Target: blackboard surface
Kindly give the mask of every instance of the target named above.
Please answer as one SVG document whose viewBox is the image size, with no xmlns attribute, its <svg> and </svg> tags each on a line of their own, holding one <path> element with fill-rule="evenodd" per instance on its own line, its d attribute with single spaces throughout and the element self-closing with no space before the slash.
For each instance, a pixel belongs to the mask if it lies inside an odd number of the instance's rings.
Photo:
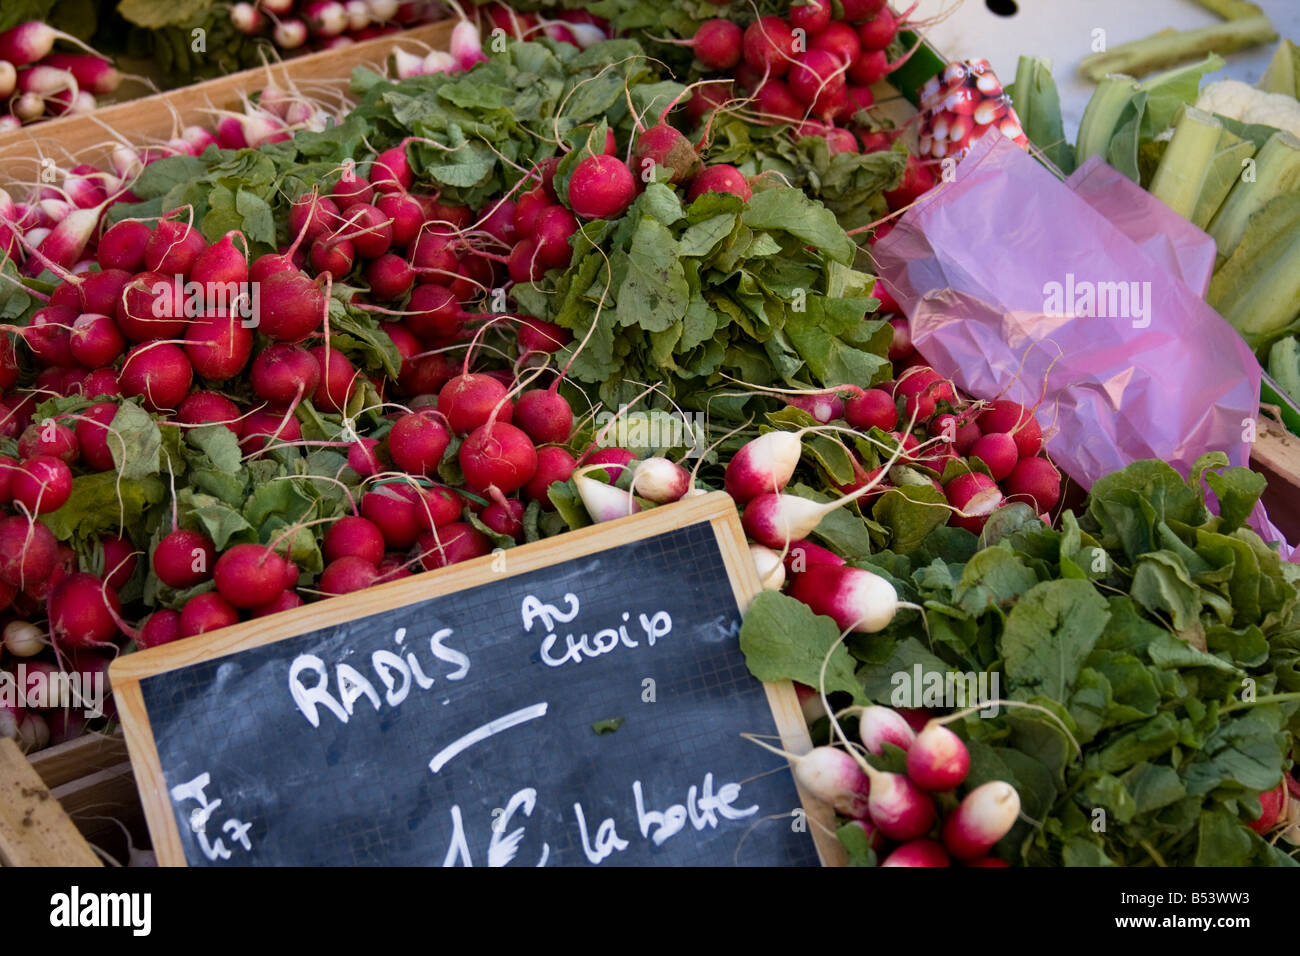
<svg viewBox="0 0 1300 956">
<path fill-rule="evenodd" d="M 592 554 L 145 678 L 140 683 L 186 861 L 191 865 L 698 865 L 817 865 L 817 855 L 786 763 L 738 736 L 776 733 L 763 686 L 748 673 L 737 642 L 740 614 L 711 524 L 702 522 Z M 323 671 L 333 705 L 295 701 L 290 684 L 315 689 Z M 403 698 L 403 671 L 391 661 L 404 658 L 412 678 Z M 592 727 L 621 719 L 617 730 L 600 734 Z M 341 703 L 348 680 L 352 683 L 351 714 Z M 553 641 L 543 605 L 553 605 Z M 387 700 L 386 671 L 397 705 Z"/>
</svg>

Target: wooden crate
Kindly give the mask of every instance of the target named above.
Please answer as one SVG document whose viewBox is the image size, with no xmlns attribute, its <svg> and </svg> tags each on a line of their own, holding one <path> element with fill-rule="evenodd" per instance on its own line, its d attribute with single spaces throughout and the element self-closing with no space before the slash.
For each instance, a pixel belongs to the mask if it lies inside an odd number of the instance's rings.
<svg viewBox="0 0 1300 956">
<path fill-rule="evenodd" d="M 1265 476 L 1268 485 L 1262 499 L 1270 519 L 1293 546 L 1300 546 L 1300 438 L 1293 434 L 1282 424 L 1261 413 L 1259 418 L 1257 437 L 1252 449 L 1252 468 Z"/>
<path fill-rule="evenodd" d="M 350 100 L 349 83 L 354 67 L 365 65 L 381 70 L 393 47 L 401 47 L 411 52 L 447 48 L 453 21 L 444 21 L 400 33 L 374 38 L 339 49 L 323 51 L 155 95 L 103 107 L 90 114 L 64 117 L 35 124 L 0 135 L 0 183 L 37 182 L 43 158 L 50 158 L 61 167 L 82 162 L 108 169 L 107 160 L 114 146 L 124 142 L 136 147 L 166 141 L 188 124 L 215 125 L 215 110 L 240 110 L 243 98 L 252 95 L 272 81 L 284 87 L 294 84 L 305 93 L 328 102 Z"/>
</svg>

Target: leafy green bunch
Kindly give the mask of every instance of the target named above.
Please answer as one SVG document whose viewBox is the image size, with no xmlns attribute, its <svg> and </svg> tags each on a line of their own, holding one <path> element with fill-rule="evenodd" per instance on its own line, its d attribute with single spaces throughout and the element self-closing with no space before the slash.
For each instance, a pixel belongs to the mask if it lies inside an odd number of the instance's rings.
<svg viewBox="0 0 1300 956">
<path fill-rule="evenodd" d="M 1010 781 L 1020 793 L 1024 817 L 996 849 L 1006 859 L 1033 865 L 1289 865 L 1294 861 L 1245 825 L 1260 813 L 1259 794 L 1277 786 L 1291 762 L 1300 711 L 1300 617 L 1296 593 L 1300 571 L 1244 525 L 1263 490 L 1263 478 L 1215 453 L 1201 458 L 1187 482 L 1163 461 L 1141 461 L 1096 482 L 1082 516 L 1066 511 L 1053 529 L 1020 504 L 996 512 L 979 538 L 959 529 L 939 527 L 909 554 L 883 551 L 851 563 L 890 579 L 902 599 L 924 605 L 926 618 L 904 609 L 882 633 L 851 636 L 829 659 L 826 690 L 898 707 L 899 675 L 941 681 L 952 672 L 997 674 L 1002 698 L 1033 706 L 1002 705 L 993 717 L 972 713 L 950 726 L 965 738 L 973 760 L 967 786 L 995 779 Z M 834 624 L 784 595 L 764 594 L 746 619 L 741 639 L 753 672 L 767 680 L 783 676 L 817 686 L 821 664 L 838 635 Z M 1217 516 L 1206 504 L 1211 492 L 1218 502 Z"/>
</svg>

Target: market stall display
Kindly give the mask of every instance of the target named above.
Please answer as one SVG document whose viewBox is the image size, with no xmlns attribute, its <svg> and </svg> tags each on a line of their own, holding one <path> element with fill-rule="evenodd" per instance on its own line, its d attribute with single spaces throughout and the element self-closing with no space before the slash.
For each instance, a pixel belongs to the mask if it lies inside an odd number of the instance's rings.
<svg viewBox="0 0 1300 956">
<path fill-rule="evenodd" d="M 937 347 L 936 316 L 961 335 L 981 324 L 963 305 L 1025 313 L 1024 303 L 988 295 L 937 213 L 988 179 L 985 156 L 1011 150 L 1044 204 L 1058 185 L 1021 147 L 1068 171 L 1049 73 L 1031 62 L 1007 91 L 984 62 L 943 66 L 882 2 L 805 3 L 762 12 L 611 4 L 608 23 L 508 15 L 496 7 L 447 25 L 449 69 L 359 67 L 349 77 L 351 101 L 317 102 L 308 88 L 266 83 L 211 130 L 196 124 L 167 148 L 129 141 L 106 158 L 71 157 L 56 189 L 9 197 L 0 314 L 8 321 L 0 581 L 7 595 L 4 672 L 102 687 L 105 672 L 120 679 L 89 725 L 73 709 L 0 708 L 0 730 L 37 752 L 44 743 L 124 724 L 163 862 L 197 861 L 184 804 L 205 768 L 202 744 L 163 716 L 190 698 L 180 676 L 328 624 L 405 606 L 428 587 L 461 593 L 457 581 L 492 587 L 493 561 L 551 564 L 582 542 L 649 535 L 717 507 L 755 598 L 738 631 L 751 675 L 780 711 L 794 682 L 813 734 L 758 740 L 768 714 L 749 710 L 723 742 L 729 760 L 771 768 L 761 743 L 792 760 L 794 779 L 815 803 L 823 859 L 842 853 L 855 865 L 1224 865 L 1291 863 L 1298 805 L 1289 798 L 1300 684 L 1296 568 L 1249 524 L 1264 485 L 1230 426 L 1254 419 L 1257 373 L 1245 347 L 1227 336 L 1192 386 L 1224 385 L 1201 404 L 1187 398 L 1144 445 L 1128 436 L 1152 399 L 1140 388 L 1110 390 L 1109 427 L 1062 355 L 1059 377 L 1033 361 L 1017 369 L 1026 341 L 1010 336 L 984 350 L 987 368 Z M 1158 174 L 1182 152 L 1202 64 L 1123 92 L 1080 137 L 1198 225 L 1198 208 L 1238 188 Z M 1205 327 L 1228 336 L 1195 281 L 1196 236 L 1166 254 L 1099 213 L 1093 228 L 1142 247 L 1143 277 Z M 348 717 L 374 719 L 397 685 L 347 678 Z M 1072 201 L 1099 209 L 1123 186 L 1089 179 Z M 927 229 L 955 263 L 928 270 L 915 265 Z M 1000 259 L 1011 286 L 1038 281 L 1026 255 Z M 1044 243 L 1042 260 L 1066 274 L 1079 251 Z M 522 682 L 546 674 L 543 658 L 503 666 Z M 637 733 L 634 721 L 599 738 L 611 751 Z M 257 658 L 282 687 L 287 660 Z M 882 81 L 891 70 L 921 113 Z M 477 812 L 510 795 L 471 794 Z"/>
</svg>

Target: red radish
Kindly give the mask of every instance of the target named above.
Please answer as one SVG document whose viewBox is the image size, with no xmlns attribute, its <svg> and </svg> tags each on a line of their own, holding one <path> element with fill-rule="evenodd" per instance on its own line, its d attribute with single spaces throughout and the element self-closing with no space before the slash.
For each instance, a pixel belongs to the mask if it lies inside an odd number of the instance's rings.
<svg viewBox="0 0 1300 956">
<path fill-rule="evenodd" d="M 74 573 L 65 576 L 55 585 L 49 596 L 49 622 L 51 639 L 60 650 L 94 647 L 108 642 L 118 635 L 121 606 L 115 591 L 109 588 L 97 576 L 87 573 Z"/>
<path fill-rule="evenodd" d="M 958 860 L 977 860 L 987 856 L 992 847 L 1012 829 L 1020 813 L 1020 798 L 1015 788 L 1007 782 L 991 781 L 977 787 L 965 796 L 956 809 L 948 814 L 942 825 L 942 841 L 948 852 Z"/>
<path fill-rule="evenodd" d="M 832 617 L 839 629 L 873 633 L 888 627 L 900 605 L 896 591 L 887 580 L 869 571 L 851 567 L 826 564 L 811 564 L 803 571 L 794 575 L 788 593 L 809 606 L 816 613 Z"/>
<path fill-rule="evenodd" d="M 322 410 L 329 412 L 341 412 L 345 409 L 353 391 L 357 375 L 356 371 L 346 356 L 335 348 L 322 346 L 313 347 L 310 352 L 317 362 L 321 370 L 321 381 L 311 398 L 313 405 Z"/>
<path fill-rule="evenodd" d="M 887 0 L 841 0 L 841 6 L 843 10 L 844 19 L 851 23 L 860 23 L 872 17 L 885 6 Z"/>
<path fill-rule="evenodd" d="M 375 199 L 374 205 L 391 223 L 393 245 L 404 249 L 416 238 L 424 221 L 424 213 L 418 202 L 411 196 L 401 193 L 386 193 Z"/>
<path fill-rule="evenodd" d="M 348 223 L 338 231 L 339 238 L 350 241 L 358 256 L 368 259 L 377 258 L 391 248 L 393 240 L 392 224 L 377 207 L 366 203 L 353 204 L 346 210 L 345 217 Z"/>
<path fill-rule="evenodd" d="M 895 400 L 889 393 L 877 388 L 864 390 L 845 401 L 844 418 L 854 428 L 865 430 L 875 427 L 889 432 L 898 425 L 898 412 Z"/>
<path fill-rule="evenodd" d="M 917 738 L 917 734 L 900 714 L 887 707 L 873 705 L 865 708 L 859 716 L 859 735 L 863 744 L 870 753 L 878 755 L 884 752 L 883 745 L 887 743 L 897 746 L 905 751 L 910 750 Z"/>
<path fill-rule="evenodd" d="M 846 563 L 843 558 L 831 551 L 807 540 L 799 540 L 791 542 L 785 557 L 785 563 L 789 572 L 800 573 L 812 565 L 820 564 L 836 566 L 841 566 Z"/>
<path fill-rule="evenodd" d="M 69 334 L 69 348 L 73 358 L 82 365 L 94 369 L 112 364 L 122 353 L 125 343 L 114 320 L 107 315 L 86 313 L 76 319 Z"/>
<path fill-rule="evenodd" d="M 869 20 L 859 27 L 858 33 L 863 49 L 883 51 L 893 42 L 902 24 L 903 16 L 895 17 L 886 4 Z"/>
<path fill-rule="evenodd" d="M 633 493 L 653 502 L 660 504 L 681 500 L 691 488 L 691 476 L 689 471 L 671 460 L 661 457 L 651 457 L 645 459 L 634 469 L 631 488 Z"/>
<path fill-rule="evenodd" d="M 781 78 L 788 70 L 795 50 L 795 37 L 789 25 L 779 17 L 764 16 L 750 24 L 744 32 L 742 42 L 743 59 L 755 72 Z"/>
<path fill-rule="evenodd" d="M 981 437 L 973 443 L 968 452 L 969 456 L 980 459 L 989 469 L 995 481 L 1001 481 L 1009 476 L 1016 466 L 1018 459 L 1018 453 L 1014 439 L 1011 435 L 1003 432 L 995 432 Z"/>
<path fill-rule="evenodd" d="M 178 629 L 180 637 L 191 637 L 238 623 L 239 618 L 237 608 L 216 592 L 205 592 L 189 599 L 181 610 Z"/>
<path fill-rule="evenodd" d="M 1042 448 L 1042 435 L 1040 426 L 1031 411 L 1018 403 L 1008 400 L 995 400 L 978 416 L 977 422 L 982 432 L 986 435 L 999 432 L 1010 434 L 1015 440 L 1019 459 L 1034 458 Z"/>
<path fill-rule="evenodd" d="M 455 522 L 438 528 L 436 535 L 432 532 L 424 532 L 418 537 L 422 564 L 429 571 L 488 554 L 491 550 L 491 541 L 473 526 L 466 523 Z"/>
<path fill-rule="evenodd" d="M 412 474 L 427 475 L 435 472 L 450 442 L 451 437 L 446 427 L 431 414 L 423 412 L 412 412 L 397 419 L 388 436 L 389 453 L 395 465 L 402 470 Z"/>
<path fill-rule="evenodd" d="M 557 446 L 550 446 L 537 449 L 537 462 L 534 475 L 524 487 L 524 492 L 530 500 L 538 501 L 544 511 L 554 510 L 554 505 L 550 502 L 547 492 L 552 484 L 569 480 L 576 465 L 574 458 L 565 448 Z"/>
<path fill-rule="evenodd" d="M 884 867 L 947 867 L 951 865 L 949 858 L 942 845 L 932 839 L 915 839 L 903 844 L 889 854 L 880 865 Z"/>
<path fill-rule="evenodd" d="M 227 428 L 237 437 L 241 437 L 243 425 L 239 408 L 230 400 L 213 392 L 197 391 L 187 396 L 178 408 L 175 420 L 183 424 L 194 425 L 220 424 Z"/>
<path fill-rule="evenodd" d="M 364 274 L 374 296 L 380 300 L 393 301 L 399 299 L 411 289 L 416 279 L 416 271 L 405 259 L 395 253 L 390 252 L 384 254 L 367 265 Z"/>
<path fill-rule="evenodd" d="M 1263 835 L 1268 833 L 1277 823 L 1286 805 L 1288 799 L 1285 782 L 1273 789 L 1259 794 L 1261 813 L 1259 817 L 1253 820 L 1247 821 L 1247 825 L 1257 833 Z"/>
<path fill-rule="evenodd" d="M 908 155 L 904 176 L 899 188 L 882 193 L 891 210 L 897 210 L 909 205 L 936 185 L 934 175 L 930 167 L 924 164 L 914 156 Z"/>
<path fill-rule="evenodd" d="M 616 480 L 635 458 L 634 454 L 628 450 L 616 447 L 597 448 L 593 446 L 582 458 L 582 464 L 587 465 L 614 466 L 602 468 L 607 479 L 612 482 Z"/>
<path fill-rule="evenodd" d="M 181 337 L 184 333 L 186 325 L 183 290 L 178 289 L 174 279 L 157 272 L 143 272 L 138 274 L 124 290 L 116 306 L 115 315 L 119 329 L 128 340 L 137 342 Z"/>
<path fill-rule="evenodd" d="M 305 257 L 301 251 L 296 251 L 292 254 L 268 253 L 255 260 L 250 267 L 250 280 L 254 282 L 263 282 L 275 274 L 281 272 L 296 273 L 301 265 L 305 264 Z"/>
<path fill-rule="evenodd" d="M 841 815 L 856 818 L 867 817 L 871 782 L 852 755 L 835 747 L 823 746 L 815 748 L 804 755 L 792 757 L 796 782 L 819 800 L 830 805 Z"/>
<path fill-rule="evenodd" d="M 105 269 L 99 272 L 86 273 L 81 279 L 79 289 L 81 299 L 82 311 L 88 313 L 110 314 L 114 312 L 123 291 L 133 278 L 132 274 L 120 269 Z"/>
<path fill-rule="evenodd" d="M 964 865 L 968 867 L 996 867 L 1001 868 L 1011 866 L 1007 862 L 995 857 L 985 857 L 983 858 L 965 863 Z"/>
<path fill-rule="evenodd" d="M 571 406 L 557 391 L 538 389 L 524 392 L 515 403 L 512 420 L 537 444 L 559 443 L 567 441 L 573 430 L 573 414 Z"/>
<path fill-rule="evenodd" d="M 1031 504 L 1037 514 L 1048 514 L 1057 504 L 1060 498 L 1061 478 L 1060 472 L 1045 458 L 1032 457 L 1019 461 L 1003 485 L 1008 501 L 1019 501 Z"/>
<path fill-rule="evenodd" d="M 729 101 L 731 86 L 729 82 L 714 82 L 696 88 L 686 102 L 686 114 L 688 123 L 697 126 L 704 122 L 706 118 Z"/>
<path fill-rule="evenodd" d="M 207 244 L 198 230 L 186 223 L 170 220 L 163 220 L 157 224 L 145 248 L 145 265 L 151 271 L 162 273 L 168 276 L 179 275 L 188 278 L 196 259 L 207 248 Z"/>
<path fill-rule="evenodd" d="M 186 332 L 184 348 L 194 370 L 202 377 L 212 382 L 223 382 L 236 376 L 247 364 L 253 345 L 253 333 L 237 315 L 209 315 L 194 319 Z"/>
<path fill-rule="evenodd" d="M 139 648 L 146 649 L 174 641 L 181 637 L 181 614 L 175 610 L 161 609 L 151 614 L 141 627 L 135 639 Z"/>
<path fill-rule="evenodd" d="M 793 475 L 802 454 L 802 446 L 799 432 L 771 431 L 752 440 L 738 450 L 727 465 L 724 481 L 726 491 L 741 505 L 761 494 L 781 492 Z"/>
<path fill-rule="evenodd" d="M 572 257 L 570 238 L 578 229 L 579 225 L 573 214 L 561 206 L 554 206 L 547 209 L 538 217 L 534 237 L 536 244 L 536 255 L 545 268 L 564 268 L 568 266 Z"/>
<path fill-rule="evenodd" d="M 831 24 L 832 8 L 830 0 L 807 0 L 807 2 L 797 2 L 791 6 L 789 13 L 789 24 L 794 29 L 802 29 L 808 36 L 813 36 L 825 30 Z"/>
<path fill-rule="evenodd" d="M 303 341 L 322 324 L 325 315 L 326 301 L 320 287 L 304 274 L 294 271 L 274 273 L 261 282 L 259 331 L 273 340 L 294 343 Z"/>
<path fill-rule="evenodd" d="M 301 237 L 302 242 L 309 245 L 321 237 L 334 231 L 342 222 L 338 206 L 327 196 L 323 196 L 313 193 L 307 193 L 295 200 L 290 207 L 288 221 L 289 229 L 292 235 Z"/>
<path fill-rule="evenodd" d="M 516 239 L 516 224 L 517 204 L 511 200 L 502 200 L 493 204 L 490 209 L 480 214 L 481 221 L 478 228 L 492 236 L 505 245 L 513 245 Z"/>
<path fill-rule="evenodd" d="M 375 450 L 379 443 L 377 439 L 362 437 L 349 448 L 347 458 L 348 466 L 362 478 L 370 477 L 383 469 L 383 465 L 377 456 Z"/>
<path fill-rule="evenodd" d="M 266 604 L 260 605 L 250 610 L 250 618 L 257 618 L 302 606 L 304 600 L 292 590 L 284 590 L 275 598 Z"/>
<path fill-rule="evenodd" d="M 641 506 L 630 493 L 611 485 L 586 476 L 586 469 L 573 472 L 572 478 L 587 511 L 592 520 L 597 523 L 621 518 L 641 511 Z"/>
<path fill-rule="evenodd" d="M 504 499 L 498 502 L 494 502 L 483 509 L 481 519 L 486 526 L 499 534 L 505 534 L 519 541 L 524 532 L 522 517 L 525 509 L 523 502 L 517 499 Z"/>
<path fill-rule="evenodd" d="M 666 181 L 670 184 L 678 184 L 690 180 L 701 169 L 701 160 L 698 152 L 690 140 L 661 118 L 657 124 L 643 131 L 637 136 L 632 152 L 633 166 L 642 176 L 642 180 L 649 181 L 649 175 L 656 165 L 668 169 L 670 174 Z"/>
<path fill-rule="evenodd" d="M 416 522 L 420 531 L 428 531 L 460 520 L 465 500 L 450 488 L 437 486 L 421 490 L 416 500 Z"/>
<path fill-rule="evenodd" d="M 231 6 L 230 13 L 231 22 L 240 33 L 250 36 L 261 33 L 266 22 L 262 12 L 251 3 L 241 0 Z"/>
<path fill-rule="evenodd" d="M 791 93 L 815 115 L 826 117 L 830 105 L 845 93 L 846 83 L 843 64 L 834 54 L 823 49 L 814 48 L 799 54 L 791 67 L 787 83 Z"/>
<path fill-rule="evenodd" d="M 285 581 L 291 567 L 290 563 L 266 546 L 254 544 L 237 544 L 226 550 L 217 560 L 212 571 L 218 593 L 237 608 L 249 608 L 269 602 L 285 589 Z"/>
<path fill-rule="evenodd" d="M 471 373 L 457 376 L 449 380 L 438 393 L 438 409 L 454 433 L 465 434 L 485 424 L 494 413 L 498 422 L 508 423 L 512 420 L 513 404 L 508 400 L 506 387 L 492 377 L 482 374 Z"/>
<path fill-rule="evenodd" d="M 190 277 L 193 281 L 204 285 L 233 283 L 242 284 L 248 281 L 249 267 L 246 256 L 234 247 L 233 237 L 237 233 L 228 233 L 219 240 L 199 253 L 191 268 Z"/>
<path fill-rule="evenodd" d="M 64 367 L 75 365 L 75 359 L 71 351 L 71 330 L 78 316 L 75 309 L 58 305 L 48 305 L 34 313 L 22 338 L 42 365 Z"/>
<path fill-rule="evenodd" d="M 422 283 L 414 289 L 407 306 L 407 328 L 428 345 L 435 345 L 455 336 L 461 328 L 463 312 L 454 294 L 445 286 L 433 283 Z M 515 249 L 522 247 L 525 243 L 520 243 Z"/>
<path fill-rule="evenodd" d="M 568 202 L 574 213 L 585 219 L 611 219 L 622 215 L 635 199 L 637 192 L 636 180 L 630 169 L 618 158 L 607 155 L 594 155 L 580 161 L 571 174 L 568 187 Z"/>
<path fill-rule="evenodd" d="M 970 767 L 970 757 L 966 746 L 956 734 L 939 723 L 930 722 L 917 736 L 907 755 L 907 774 L 919 787 L 932 792 L 940 792 L 953 789 L 965 779 Z"/>
<path fill-rule="evenodd" d="M 185 529 L 177 529 L 165 535 L 154 549 L 152 564 L 154 572 L 161 581 L 169 587 L 180 590 L 191 588 L 210 578 L 215 557 L 215 548 L 211 539 L 201 532 Z"/>
<path fill-rule="evenodd" d="M 346 213 L 351 207 L 361 204 L 370 204 L 373 199 L 373 189 L 367 178 L 350 166 L 332 188 L 330 196 L 340 211 Z"/>
<path fill-rule="evenodd" d="M 350 272 L 355 261 L 355 251 L 352 243 L 346 238 L 335 238 L 322 236 L 312 244 L 309 253 L 309 261 L 313 272 L 318 275 L 329 274 L 336 281 L 340 281 Z"/>
<path fill-rule="evenodd" d="M 734 67 L 740 60 L 743 31 L 739 25 L 729 20 L 714 17 L 702 23 L 689 43 L 698 60 L 709 70 L 724 71 Z"/>
<path fill-rule="evenodd" d="M 247 453 L 259 452 L 277 444 L 295 442 L 301 440 L 301 427 L 296 417 L 288 410 L 276 408 L 268 408 L 251 412 L 244 418 L 240 438 L 240 446 Z"/>
<path fill-rule="evenodd" d="M 75 464 L 79 455 L 79 444 L 73 430 L 52 420 L 48 419 L 43 422 L 30 424 L 20 437 L 18 443 L 18 453 L 21 458 L 27 459 L 40 455 L 46 455 L 59 458 L 69 465 Z"/>
<path fill-rule="evenodd" d="M 344 516 L 330 525 L 322 540 L 322 552 L 326 562 L 332 562 L 342 557 L 351 556 L 361 558 L 377 566 L 384 556 L 385 542 L 381 533 L 373 522 L 358 516 Z"/>
<path fill-rule="evenodd" d="M 360 502 L 361 513 L 380 530 L 389 549 L 405 550 L 415 543 L 419 533 L 420 493 L 404 482 L 380 485 L 363 495 Z"/>
<path fill-rule="evenodd" d="M 414 175 L 408 162 L 405 142 L 378 154 L 370 171 L 370 179 L 376 191 L 383 193 L 397 193 L 409 190 L 414 182 Z"/>
<path fill-rule="evenodd" d="M 536 238 L 528 237 L 519 241 L 510 252 L 508 259 L 508 270 L 511 281 L 521 284 L 540 280 L 546 272 L 545 264 L 538 255 Z"/>
<path fill-rule="evenodd" d="M 143 396 L 146 408 L 155 412 L 177 407 L 189 391 L 193 378 L 193 369 L 185 353 L 179 347 L 166 343 L 149 342 L 135 346 L 127 355 L 119 376 L 119 381 L 123 394 L 130 396 Z"/>
<path fill-rule="evenodd" d="M 300 397 L 314 394 L 320 383 L 321 372 L 319 363 L 313 354 L 297 346 L 286 344 L 272 344 L 260 352 L 252 362 L 249 379 L 254 392 L 259 398 L 276 405 L 286 405 Z"/>
<path fill-rule="evenodd" d="M 331 561 L 326 567 L 319 578 L 318 585 L 320 591 L 326 595 L 332 596 L 350 593 L 367 588 L 378 582 L 379 574 L 376 563 L 359 556 L 342 556 Z"/>
<path fill-rule="evenodd" d="M 115 467 L 111 449 L 108 426 L 116 415 L 118 404 L 110 402 L 105 402 L 91 406 L 82 412 L 75 428 L 75 433 L 82 458 L 86 465 L 97 471 L 107 471 Z"/>
<path fill-rule="evenodd" d="M 950 517 L 950 524 L 979 534 L 989 515 L 1003 503 L 1003 494 L 990 477 L 979 472 L 969 472 L 955 476 L 943 489 L 949 504 L 961 512 Z"/>
<path fill-rule="evenodd" d="M 725 164 L 714 164 L 703 169 L 690 183 L 687 194 L 688 201 L 693 201 L 708 192 L 725 193 L 736 195 L 746 202 L 752 197 L 752 191 L 743 174 L 735 167 Z"/>
<path fill-rule="evenodd" d="M 553 323 L 529 316 L 521 316 L 517 332 L 517 336 L 520 354 L 525 355 L 536 352 L 545 353 L 553 353 L 571 342 L 573 338 L 571 331 Z"/>
<path fill-rule="evenodd" d="M 66 463 L 60 459 L 49 456 L 36 456 L 23 462 L 13 475 L 11 489 L 14 501 L 26 508 L 29 513 L 35 515 L 50 513 L 61 508 L 71 495 L 73 486 L 72 474 Z"/>
<path fill-rule="evenodd" d="M 509 494 L 519 489 L 530 480 L 537 466 L 536 452 L 530 439 L 521 429 L 497 419 L 478 427 L 465 438 L 458 452 L 458 460 L 464 474 L 466 486 L 472 491 L 481 493 L 495 487 L 503 494 Z"/>
<path fill-rule="evenodd" d="M 543 211 L 556 201 L 548 197 L 541 186 L 523 194 L 515 207 L 513 224 L 516 231 L 521 237 L 531 237 L 534 232 L 537 220 Z"/>
<path fill-rule="evenodd" d="M 762 587 L 767 590 L 780 590 L 786 579 L 786 568 L 777 552 L 758 544 L 750 544 L 749 548 Z"/>
</svg>

